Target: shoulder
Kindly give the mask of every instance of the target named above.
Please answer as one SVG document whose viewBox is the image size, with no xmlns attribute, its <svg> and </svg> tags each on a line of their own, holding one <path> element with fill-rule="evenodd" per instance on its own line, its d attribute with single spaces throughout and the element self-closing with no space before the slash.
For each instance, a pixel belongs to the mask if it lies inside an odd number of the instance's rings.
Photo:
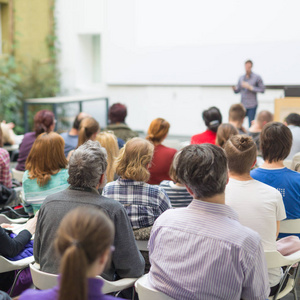
<svg viewBox="0 0 300 300">
<path fill-rule="evenodd" d="M 160 187 L 165 188 L 169 188 L 170 186 L 170 182 L 172 181 L 166 180 L 162 181 L 159 185 Z"/>
<path fill-rule="evenodd" d="M 0 157 L 1 155 L 2 159 L 9 158 L 9 154 L 7 150 L 3 148 L 0 148 Z"/>
<path fill-rule="evenodd" d="M 33 300 L 38 300 L 42 299 L 45 300 L 49 300 L 56 299 L 57 297 L 57 289 L 55 288 L 52 289 L 44 290 L 29 289 L 22 293 L 19 299 L 20 300 L 24 300 L 28 299 Z"/>
</svg>

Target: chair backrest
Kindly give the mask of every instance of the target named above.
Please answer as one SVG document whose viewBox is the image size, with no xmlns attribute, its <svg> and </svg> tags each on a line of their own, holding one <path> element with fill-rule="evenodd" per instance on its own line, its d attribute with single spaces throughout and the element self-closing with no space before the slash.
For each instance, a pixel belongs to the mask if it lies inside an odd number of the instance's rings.
<svg viewBox="0 0 300 300">
<path fill-rule="evenodd" d="M 281 233 L 298 234 L 300 233 L 300 219 L 287 219 L 289 220 L 284 220 L 280 222 L 280 228 L 279 232 Z"/>
<path fill-rule="evenodd" d="M 158 291 L 151 287 L 148 281 L 148 274 L 145 275 L 136 281 L 135 286 L 137 292 L 140 300 L 154 300 L 152 299 L 159 300 L 174 300 L 174 299 L 159 291 Z"/>
<path fill-rule="evenodd" d="M 148 247 L 148 240 L 136 240 L 136 242 L 137 246 L 140 251 L 149 251 L 147 245 Z"/>
<path fill-rule="evenodd" d="M 285 266 L 290 266 L 298 262 L 300 262 L 300 250 L 290 255 L 286 256 L 280 255 L 282 254 L 275 250 L 271 250 L 273 251 L 264 251 L 266 259 L 268 269 L 273 268 L 275 268 Z"/>
<path fill-rule="evenodd" d="M 33 262 L 34 262 L 34 257 L 32 256 L 25 258 L 20 260 L 14 261 L 9 260 L 2 256 L 0 256 L 0 273 L 2 273 L 16 270 L 21 269 L 27 266 Z"/>
<path fill-rule="evenodd" d="M 300 156 L 300 152 L 299 152 L 295 154 L 292 161 L 291 165 L 291 169 L 294 170 L 297 168 L 298 173 L 299 172 Z"/>
<path fill-rule="evenodd" d="M 25 172 L 17 170 L 14 168 L 12 168 L 12 178 L 16 179 L 17 180 L 22 183 L 23 176 Z"/>
</svg>

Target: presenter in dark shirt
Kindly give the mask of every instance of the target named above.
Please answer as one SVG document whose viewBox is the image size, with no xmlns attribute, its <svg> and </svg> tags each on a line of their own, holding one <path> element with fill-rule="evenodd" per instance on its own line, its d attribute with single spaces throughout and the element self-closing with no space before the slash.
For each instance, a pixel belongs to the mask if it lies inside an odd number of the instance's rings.
<svg viewBox="0 0 300 300">
<path fill-rule="evenodd" d="M 255 119 L 255 116 L 258 103 L 257 102 L 257 92 L 264 93 L 265 89 L 262 79 L 260 76 L 252 72 L 253 63 L 250 59 L 245 62 L 245 68 L 246 74 L 240 77 L 237 85 L 232 87 L 235 93 L 241 93 L 241 101 L 246 109 L 246 116 L 248 116 L 249 124 L 249 128 L 251 125 L 251 121 Z"/>
</svg>

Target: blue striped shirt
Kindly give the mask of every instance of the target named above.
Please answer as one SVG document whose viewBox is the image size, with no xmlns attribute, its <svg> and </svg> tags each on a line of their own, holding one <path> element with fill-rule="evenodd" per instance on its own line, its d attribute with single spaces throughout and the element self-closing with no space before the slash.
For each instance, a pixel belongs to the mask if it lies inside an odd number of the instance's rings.
<svg viewBox="0 0 300 300">
<path fill-rule="evenodd" d="M 151 267 L 149 275 L 149 281 L 155 288 L 175 299 L 201 299 L 205 300 L 226 299 L 234 300 L 245 299 L 266 299 L 269 294 L 269 289 L 267 268 L 263 250 L 258 234 L 250 229 L 241 225 L 238 221 L 238 217 L 234 210 L 223 204 L 210 203 L 199 200 L 195 200 L 186 208 L 181 208 L 167 211 L 158 218 L 153 227 L 148 245 Z"/>
</svg>

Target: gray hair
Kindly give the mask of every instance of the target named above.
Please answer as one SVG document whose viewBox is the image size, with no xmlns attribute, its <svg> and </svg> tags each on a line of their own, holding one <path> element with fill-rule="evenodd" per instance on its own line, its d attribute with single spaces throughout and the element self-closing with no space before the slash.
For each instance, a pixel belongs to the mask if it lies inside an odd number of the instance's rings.
<svg viewBox="0 0 300 300">
<path fill-rule="evenodd" d="M 71 186 L 78 187 L 82 187 L 95 188 L 99 183 L 101 175 L 105 173 L 107 166 L 107 154 L 105 148 L 101 147 L 98 141 L 93 141 L 89 140 L 75 150 L 70 158 L 69 163 L 69 177 L 68 181 Z"/>
<path fill-rule="evenodd" d="M 226 186 L 228 174 L 227 163 L 227 159 L 224 150 L 220 147 L 210 144 L 203 144 L 199 145 L 191 145 L 183 148 L 179 156 L 178 163 L 176 169 L 176 174 L 181 183 L 185 184 L 193 193 L 197 199 L 205 199 L 224 192 Z"/>
</svg>

